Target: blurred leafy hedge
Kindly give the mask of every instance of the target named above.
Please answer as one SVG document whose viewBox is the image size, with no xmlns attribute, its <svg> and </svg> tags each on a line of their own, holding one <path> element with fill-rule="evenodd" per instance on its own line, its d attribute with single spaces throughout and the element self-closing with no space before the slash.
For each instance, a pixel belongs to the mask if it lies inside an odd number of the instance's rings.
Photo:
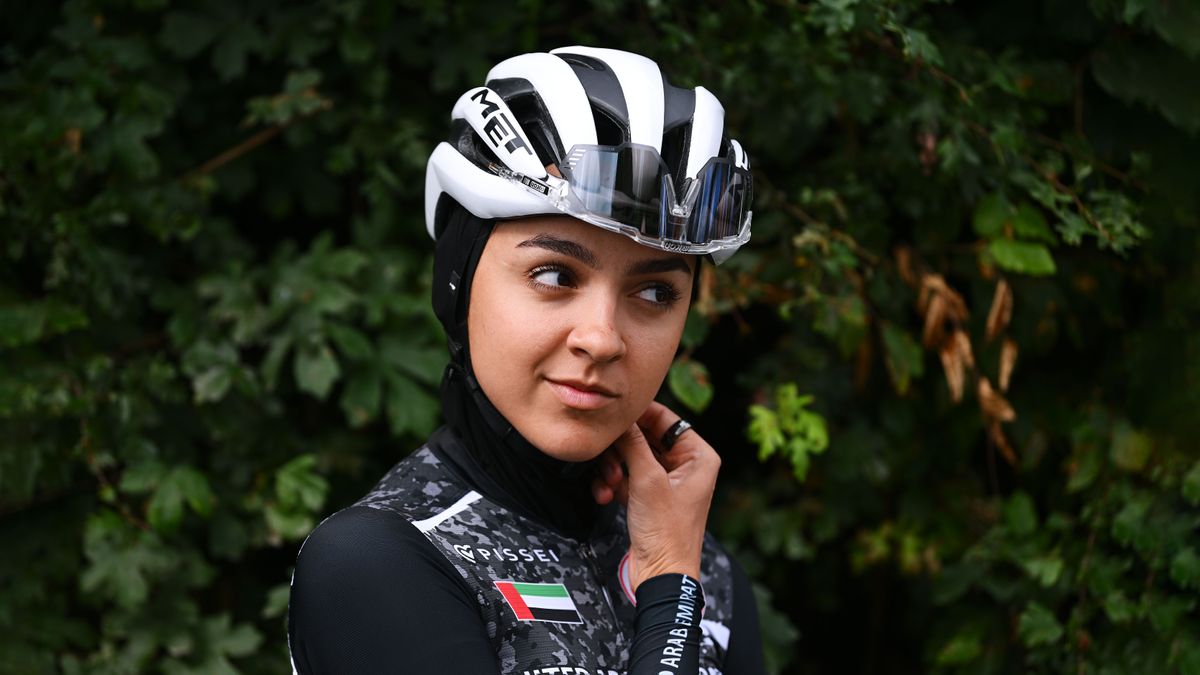
<svg viewBox="0 0 1200 675">
<path fill-rule="evenodd" d="M 1200 288 L 1197 157 L 1200 142 L 1200 7 L 1175 0 L 866 1 L 494 3 L 78 0 L 0 4 L 0 672 L 286 672 L 285 615 L 289 569 L 302 536 L 324 515 L 351 502 L 437 425 L 436 388 L 445 352 L 429 305 L 429 247 L 421 217 L 424 158 L 444 133 L 452 101 L 503 56 L 575 43 L 632 48 L 661 60 L 678 84 L 705 84 L 726 103 L 728 126 L 751 152 L 758 185 L 753 245 L 725 266 L 707 274 L 669 387 L 727 459 L 713 525 L 759 582 L 771 668 L 785 672 L 1200 673 L 1200 422 Z"/>
</svg>

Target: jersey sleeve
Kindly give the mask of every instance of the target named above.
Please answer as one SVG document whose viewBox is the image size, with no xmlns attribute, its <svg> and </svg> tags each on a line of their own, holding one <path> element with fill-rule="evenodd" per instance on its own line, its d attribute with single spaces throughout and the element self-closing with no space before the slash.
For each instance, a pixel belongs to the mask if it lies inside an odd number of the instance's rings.
<svg viewBox="0 0 1200 675">
<path fill-rule="evenodd" d="M 475 597 L 453 567 L 411 523 L 396 514 L 358 505 L 336 513 L 315 529 L 301 547 L 292 582 L 288 621 L 289 648 L 295 673 L 300 675 L 405 673 L 415 675 L 443 675 L 447 672 L 466 672 L 487 675 L 499 673 L 497 658 L 486 633 Z"/>
<path fill-rule="evenodd" d="M 757 610 L 757 604 L 750 581 L 741 566 L 731 556 L 732 566 L 733 604 L 733 622 L 730 633 L 730 642 L 723 670 L 726 675 L 766 675 L 761 634 Z"/>
<path fill-rule="evenodd" d="M 698 671 L 701 635 L 700 621 L 704 604 L 703 592 L 698 581 L 684 574 L 663 574 L 643 581 L 636 590 L 637 608 L 634 640 L 632 646 L 628 675 L 690 675 Z"/>
</svg>

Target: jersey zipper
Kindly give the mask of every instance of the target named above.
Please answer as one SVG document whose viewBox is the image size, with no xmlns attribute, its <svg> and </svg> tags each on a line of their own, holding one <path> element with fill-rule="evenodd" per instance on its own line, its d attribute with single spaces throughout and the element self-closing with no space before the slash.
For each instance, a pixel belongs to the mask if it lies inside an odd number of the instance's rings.
<svg viewBox="0 0 1200 675">
<path fill-rule="evenodd" d="M 614 632 L 622 642 L 624 637 L 611 596 L 598 568 L 598 558 L 590 542 L 585 542 L 582 548 L 582 555 L 587 562 L 601 590 L 606 604 L 608 608 L 613 622 Z"/>
</svg>

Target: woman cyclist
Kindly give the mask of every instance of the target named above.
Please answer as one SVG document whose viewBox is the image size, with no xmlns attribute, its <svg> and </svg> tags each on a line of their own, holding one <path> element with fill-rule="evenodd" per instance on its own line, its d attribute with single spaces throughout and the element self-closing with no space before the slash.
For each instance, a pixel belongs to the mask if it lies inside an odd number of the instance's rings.
<svg viewBox="0 0 1200 675">
<path fill-rule="evenodd" d="M 654 399 L 676 354 L 702 256 L 721 263 L 750 238 L 750 178 L 746 153 L 723 133 L 723 108 L 708 90 L 672 87 L 649 58 L 617 50 L 571 47 L 510 58 L 489 71 L 485 85 L 464 93 L 453 110 L 451 139 L 434 149 L 427 169 L 426 222 L 436 243 L 433 303 L 447 334 L 451 357 L 442 386 L 444 425 L 418 451 L 395 466 L 367 497 L 326 519 L 303 543 L 293 578 L 288 627 L 293 668 L 298 673 L 436 673 L 564 675 L 760 674 L 764 667 L 754 600 L 744 573 L 704 530 L 720 460 L 716 452 L 680 417 Z"/>
</svg>

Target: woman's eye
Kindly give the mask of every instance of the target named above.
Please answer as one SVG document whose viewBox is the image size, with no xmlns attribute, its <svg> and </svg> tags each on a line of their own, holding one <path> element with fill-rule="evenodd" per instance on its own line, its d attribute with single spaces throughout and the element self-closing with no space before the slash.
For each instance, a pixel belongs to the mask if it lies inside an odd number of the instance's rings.
<svg viewBox="0 0 1200 675">
<path fill-rule="evenodd" d="M 558 269 L 545 269 L 536 272 L 530 276 L 533 281 L 544 286 L 561 287 L 566 287 L 571 285 L 571 279 L 569 273 L 564 270 Z"/>
<path fill-rule="evenodd" d="M 664 285 L 654 285 L 643 289 L 637 293 L 637 296 L 647 301 L 657 305 L 667 306 L 673 303 L 676 298 L 676 295 L 671 287 Z"/>
</svg>

